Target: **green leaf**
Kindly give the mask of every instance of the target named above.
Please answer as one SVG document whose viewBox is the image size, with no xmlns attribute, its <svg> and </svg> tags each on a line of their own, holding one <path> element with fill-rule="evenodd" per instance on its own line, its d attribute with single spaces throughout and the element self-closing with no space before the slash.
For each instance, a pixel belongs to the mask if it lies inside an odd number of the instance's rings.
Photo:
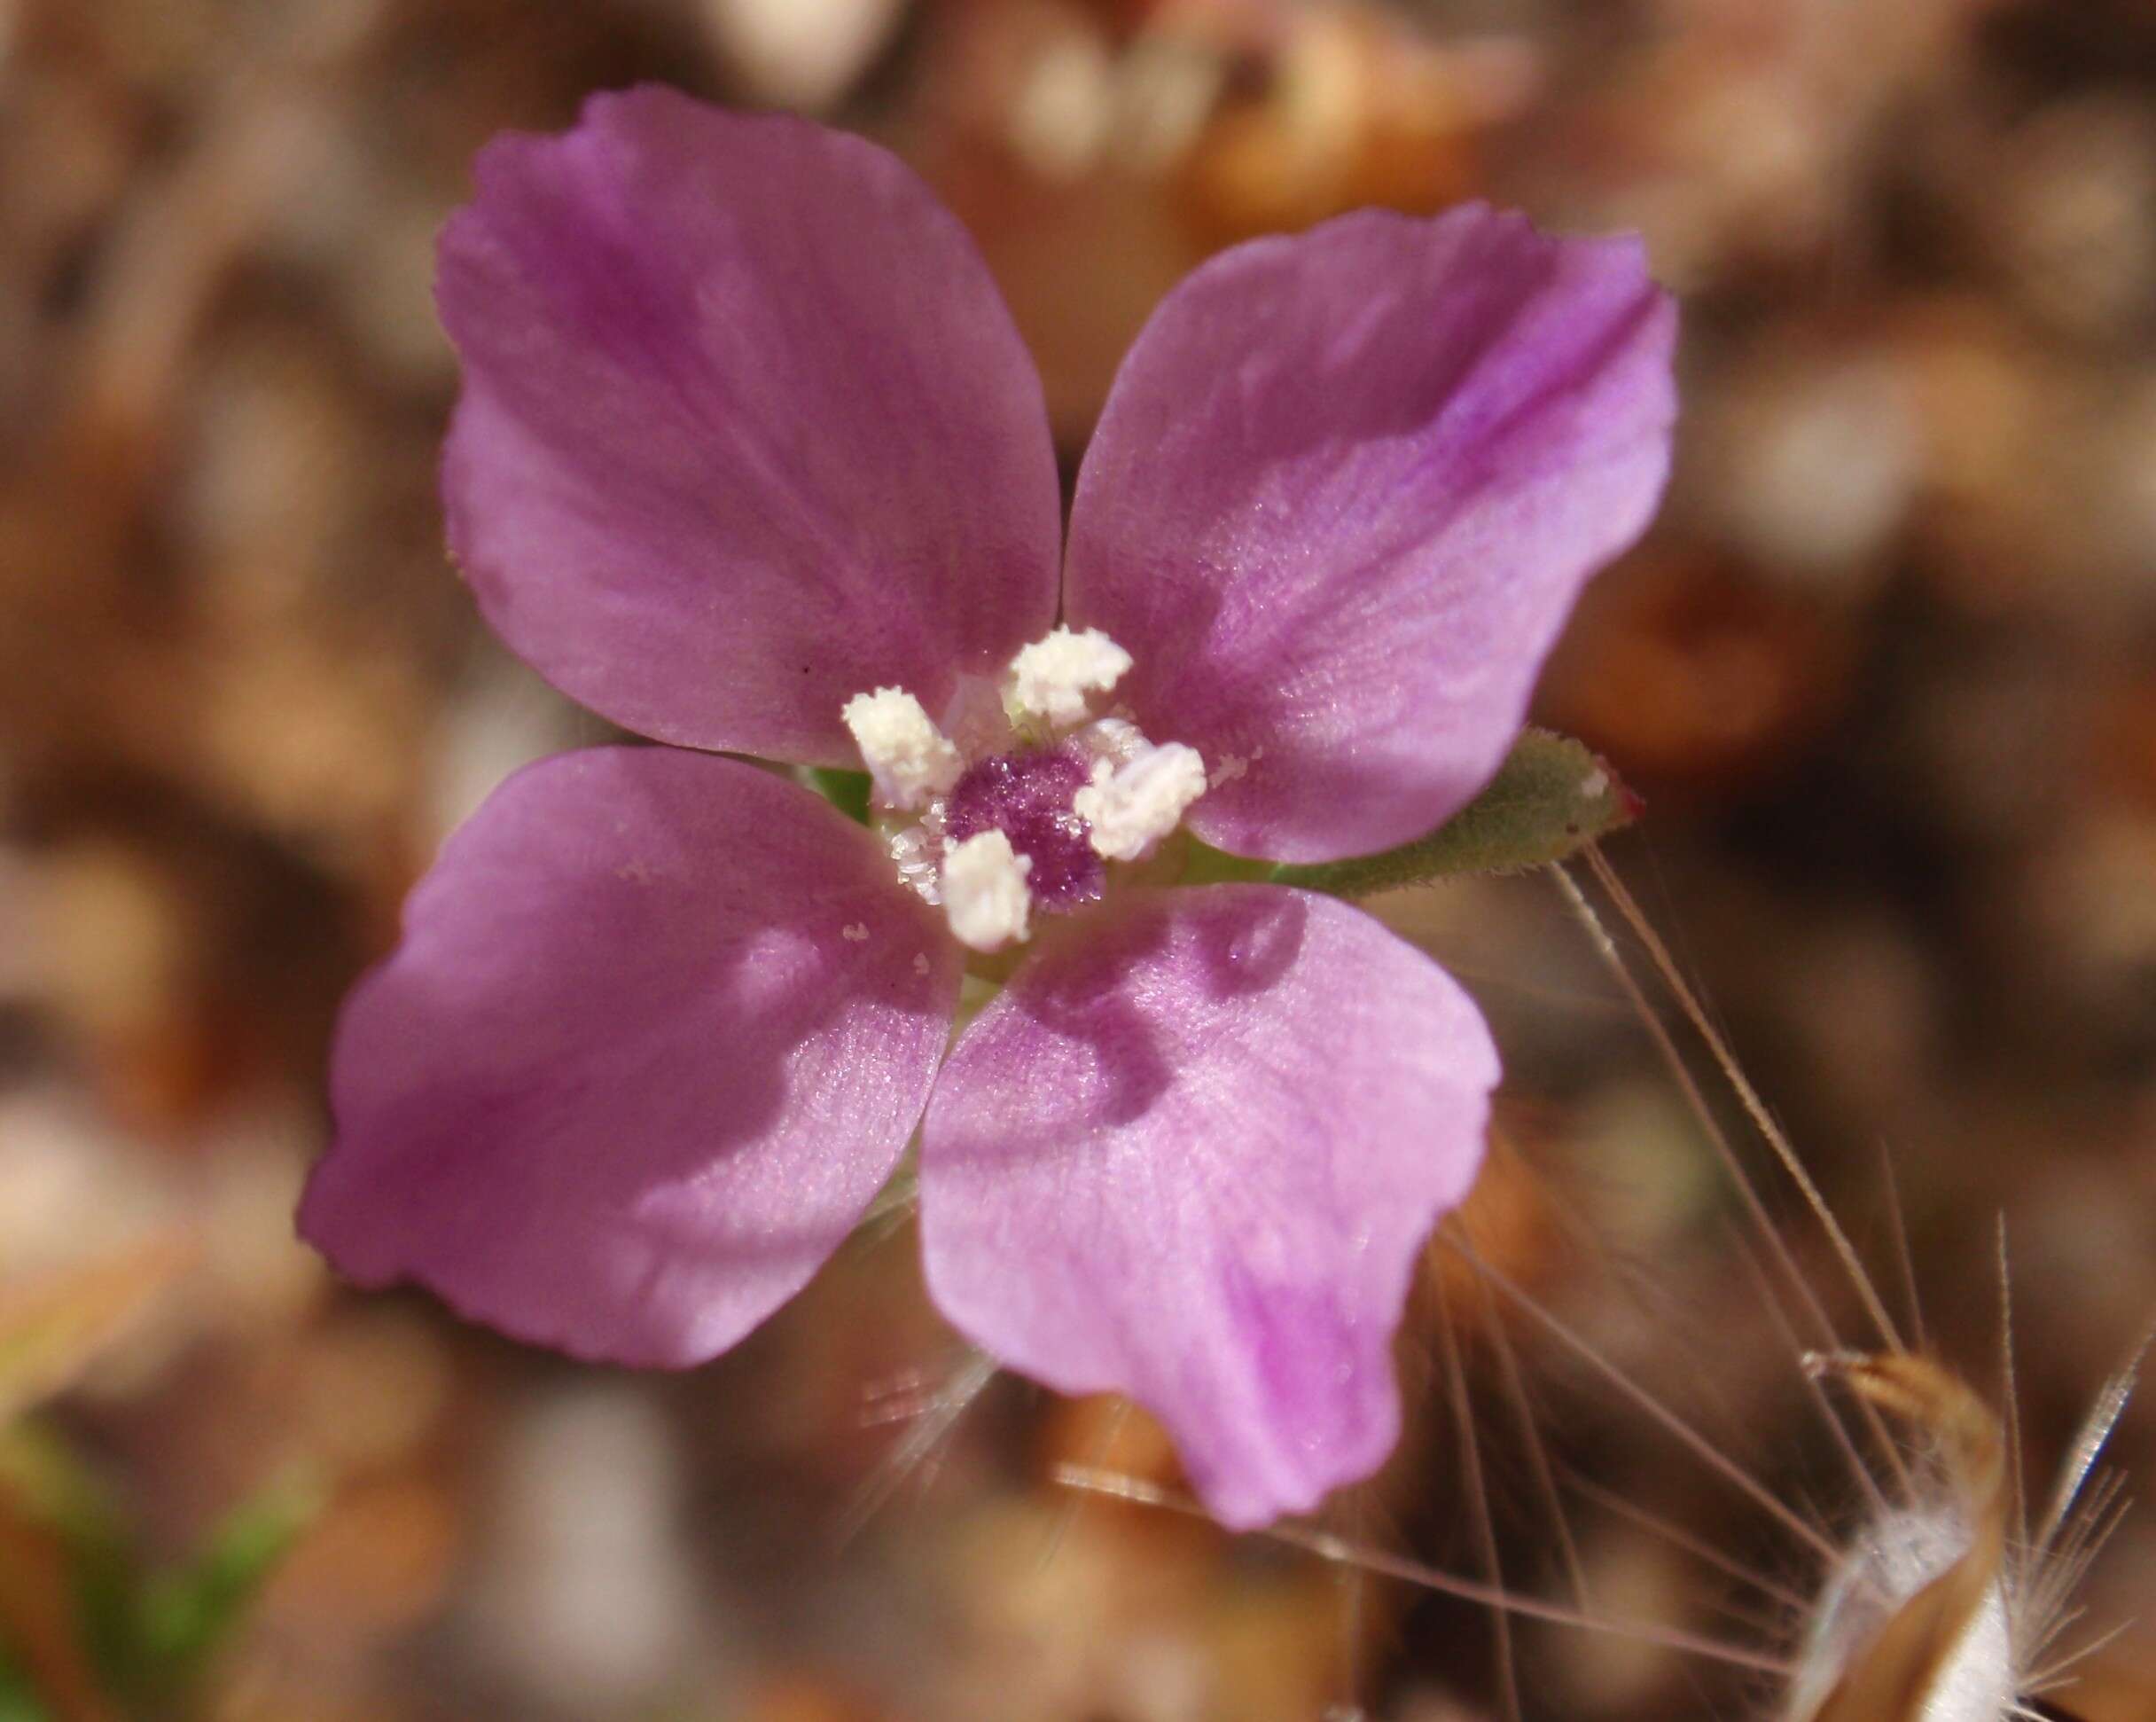
<svg viewBox="0 0 2156 1722">
<path fill-rule="evenodd" d="M 38 1704 L 31 1693 L 11 1672 L 0 1667 L 0 1722 L 52 1722 L 50 1712 Z"/>
<path fill-rule="evenodd" d="M 1183 883 L 1261 880 L 1353 897 L 1462 874 L 1515 873 L 1562 860 L 1637 818 L 1638 802 L 1606 764 L 1582 743 L 1550 732 L 1526 730 L 1488 786 L 1448 822 L 1423 837 L 1379 854 L 1310 865 L 1278 865 L 1238 857 L 1194 843 Z"/>
<path fill-rule="evenodd" d="M 157 1685 L 171 1691 L 188 1682 L 243 1624 L 246 1611 L 283 1558 L 316 1520 L 321 1507 L 320 1491 L 310 1483 L 294 1478 L 271 1484 L 232 1511 L 191 1563 L 152 1582 L 142 1593 L 139 1615 L 140 1655 L 147 1666 L 159 1671 Z"/>
<path fill-rule="evenodd" d="M 120 1546 L 125 1538 L 120 1507 L 98 1476 L 55 1431 L 33 1417 L 0 1428 L 0 1497 L 13 1502 L 37 1521 L 51 1527 L 74 1546 Z"/>
<path fill-rule="evenodd" d="M 73 1553 L 59 1530 L 28 1510 L 12 1494 L 0 1493 L 0 1644 L 27 1700 L 66 1718 L 101 1722 L 113 1716 L 88 1642 L 75 1591 Z"/>
<path fill-rule="evenodd" d="M 72 1648 L 89 1659 L 103 1688 L 123 1689 L 136 1665 L 137 1560 L 120 1505 L 100 1477 L 59 1436 L 34 1417 L 0 1428 L 0 1523 L 13 1516 L 18 1532 L 31 1526 L 51 1537 L 63 1555 L 72 1603 L 68 1638 Z M 0 1702 L 0 1722 L 14 1722 L 11 1712 Z"/>
<path fill-rule="evenodd" d="M 50 1710 L 40 1703 L 27 1681 L 9 1661 L 4 1648 L 0 1648 L 0 1722 L 53 1722 Z"/>
<path fill-rule="evenodd" d="M 0 1427 L 66 1389 L 141 1320 L 193 1260 L 194 1247 L 177 1233 L 160 1234 L 101 1259 L 0 1287 Z"/>
</svg>

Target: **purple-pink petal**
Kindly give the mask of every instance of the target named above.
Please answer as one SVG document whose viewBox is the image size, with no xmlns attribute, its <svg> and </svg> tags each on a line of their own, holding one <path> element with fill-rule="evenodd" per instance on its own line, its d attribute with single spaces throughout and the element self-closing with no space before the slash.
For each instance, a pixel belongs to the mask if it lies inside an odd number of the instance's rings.
<svg viewBox="0 0 2156 1722">
<path fill-rule="evenodd" d="M 1151 1409 L 1174 1435 L 1195 1490 L 1223 1523 L 1243 1529 L 1313 1507 L 1329 1489 L 1370 1474 L 1394 1444 L 1400 1412 L 1389 1349 L 1421 1247 L 1436 1219 L 1464 1196 L 1478 1168 L 1497 1059 L 1478 1009 L 1436 965 L 1358 911 L 1331 898 L 1262 885 L 1139 893 L 1112 909 L 1050 927 L 1007 989 L 965 1030 L 938 1081 L 924 1125 L 920 1173 L 926 1271 L 935 1302 L 958 1327 L 1005 1365 L 1064 1392 L 1121 1391 Z"/>
<path fill-rule="evenodd" d="M 1430 222 L 1371 211 L 1237 248 L 1203 267 L 1168 296 L 1124 363 L 1082 467 L 1071 524 L 1065 606 L 1073 624 L 1100 626 L 1137 656 L 1118 693 L 1150 736 L 1196 745 L 1216 776 L 1189 822 L 1207 841 L 1235 852 L 1301 863 L 1376 851 L 1433 829 L 1488 780 L 1517 733 L 1534 681 L 1584 581 L 1644 528 L 1666 478 L 1673 412 L 1674 307 L 1651 281 L 1637 242 L 1552 239 L 1519 216 L 1470 205 Z"/>
<path fill-rule="evenodd" d="M 827 765 L 855 763 L 839 711 L 848 696 L 882 685 L 903 685 L 939 711 L 961 671 L 991 671 L 1054 619 L 1059 533 L 1058 483 L 1039 380 L 975 247 L 910 169 L 875 145 L 785 117 L 731 114 L 662 89 L 594 98 L 566 136 L 505 136 L 480 158 L 477 198 L 451 219 L 441 240 L 438 301 L 465 376 L 443 466 L 451 545 L 489 621 L 512 647 L 572 696 L 629 728 L 674 743 Z"/>
<path fill-rule="evenodd" d="M 476 1320 L 586 1358 L 643 1366 L 688 1366 L 729 1348 L 800 1288 L 847 1235 L 899 1160 L 926 1098 L 956 1000 L 956 951 L 924 904 L 898 886 L 874 839 L 804 789 L 747 764 L 668 748 L 602 748 L 546 760 L 508 780 L 453 838 L 407 904 L 403 942 L 347 1002 L 331 1073 L 336 1139 L 306 1192 L 301 1228 L 348 1278 L 368 1286 L 416 1280 Z"/>
</svg>

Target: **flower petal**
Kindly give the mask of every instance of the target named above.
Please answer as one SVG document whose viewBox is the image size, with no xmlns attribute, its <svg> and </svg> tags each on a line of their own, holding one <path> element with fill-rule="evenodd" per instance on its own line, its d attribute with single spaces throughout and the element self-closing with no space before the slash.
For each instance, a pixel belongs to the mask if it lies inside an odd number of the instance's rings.
<svg viewBox="0 0 2156 1722">
<path fill-rule="evenodd" d="M 1399 1412 L 1389 1350 L 1420 1247 L 1437 1217 L 1463 1198 L 1477 1170 L 1497 1059 L 1476 1006 L 1437 966 L 1360 912 L 1334 900 L 1275 887 L 1238 885 L 1135 895 L 1125 910 L 1064 922 L 968 1029 L 947 1061 L 923 1126 L 921 1201 L 927 1277 L 935 1302 L 957 1327 L 1006 1365 L 1066 1393 L 1120 1390 L 1149 1407 L 1175 1436 L 1194 1486 L 1221 1522 L 1242 1529 L 1312 1507 L 1327 1490 L 1373 1471 L 1396 1440 Z"/>
<path fill-rule="evenodd" d="M 340 1021 L 331 1076 L 337 1140 L 311 1178 L 301 1229 L 349 1278 L 369 1286 L 415 1279 L 477 1320 L 582 1356 L 639 1366 L 686 1366 L 725 1350 L 799 1288 L 842 1241 L 898 1162 L 922 1108 L 956 1003 L 957 958 L 926 906 L 899 886 L 873 838 L 798 786 L 741 763 L 665 748 L 602 748 L 543 761 L 511 779 L 455 836 L 407 904 L 403 942 L 355 991 Z"/>
<path fill-rule="evenodd" d="M 476 199 L 449 223 L 440 247 L 439 306 L 465 370 L 443 474 L 452 546 L 489 621 L 510 646 L 569 693 L 629 728 L 673 742 L 829 765 L 857 763 L 838 714 L 851 694 L 900 685 L 940 712 L 960 670 L 991 671 L 1052 622 L 1057 599 L 1059 495 L 1039 381 L 980 256 L 958 223 L 898 160 L 868 142 L 785 117 L 734 115 L 658 88 L 592 98 L 579 126 L 562 137 L 505 136 L 480 157 Z"/>
<path fill-rule="evenodd" d="M 1433 222 L 1371 212 L 1236 248 L 1196 272 L 1162 303 L 1124 363 L 1082 471 L 1072 520 L 1065 605 L 1072 626 L 1098 626 L 1137 654 L 1117 693 L 1148 734 L 1196 745 L 1215 779 L 1189 822 L 1207 841 L 1238 853 L 1304 863 L 1375 851 L 1430 831 L 1480 788 L 1517 733 L 1539 667 L 1586 578 L 1644 528 L 1666 477 L 1672 418 L 1675 309 L 1648 278 L 1637 243 L 1546 239 L 1520 217 L 1471 205 Z"/>
</svg>

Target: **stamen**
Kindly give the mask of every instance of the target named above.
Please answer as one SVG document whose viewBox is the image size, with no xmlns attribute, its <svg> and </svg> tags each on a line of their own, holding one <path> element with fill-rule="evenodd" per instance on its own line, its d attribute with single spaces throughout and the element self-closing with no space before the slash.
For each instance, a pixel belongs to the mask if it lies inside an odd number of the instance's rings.
<svg viewBox="0 0 2156 1722">
<path fill-rule="evenodd" d="M 953 936 L 972 949 L 988 953 L 1027 937 L 1030 897 L 1026 881 L 1034 863 L 1017 852 L 1002 829 L 981 831 L 952 846 L 945 855 L 941 880 L 944 905 Z"/>
<path fill-rule="evenodd" d="M 1140 860 L 1178 826 L 1188 806 L 1206 792 L 1207 785 L 1205 766 L 1196 749 L 1174 742 L 1151 748 L 1121 766 L 1101 758 L 1092 767 L 1090 782 L 1074 797 L 1073 809 L 1089 825 L 1092 849 L 1105 859 L 1122 861 Z"/>
<path fill-rule="evenodd" d="M 852 697 L 842 709 L 842 720 L 853 735 L 874 783 L 878 799 L 888 808 L 916 810 L 934 795 L 947 793 L 963 774 L 965 761 L 957 748 L 941 733 L 916 697 L 897 687 L 886 687 Z"/>
<path fill-rule="evenodd" d="M 1176 828 L 1186 808 L 1207 789 L 1204 763 L 1194 749 L 1176 742 L 1156 747 L 1125 713 L 1095 716 L 1091 701 L 1112 688 L 1131 666 L 1131 656 L 1100 630 L 1059 628 L 1017 653 L 999 687 L 982 677 L 963 677 L 938 726 L 914 695 L 897 686 L 879 687 L 848 700 L 840 714 L 873 780 L 871 825 L 884 842 L 899 880 L 926 901 L 943 907 L 955 937 L 984 953 L 1027 938 L 1031 912 L 1065 913 L 1101 898 L 1108 887 L 1108 863 L 1142 861 Z"/>
<path fill-rule="evenodd" d="M 1043 639 L 1023 647 L 1012 661 L 1004 683 L 1004 706 L 1013 724 L 1058 732 L 1085 722 L 1090 716 L 1089 695 L 1109 692 L 1132 666 L 1130 654 L 1097 628 L 1079 632 L 1059 626 Z"/>
</svg>

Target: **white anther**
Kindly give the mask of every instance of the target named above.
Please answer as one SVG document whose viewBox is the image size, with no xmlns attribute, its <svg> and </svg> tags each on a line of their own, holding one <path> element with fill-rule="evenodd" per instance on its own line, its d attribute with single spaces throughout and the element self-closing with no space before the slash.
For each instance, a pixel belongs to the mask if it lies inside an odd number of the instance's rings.
<svg viewBox="0 0 2156 1722">
<path fill-rule="evenodd" d="M 1073 810 L 1090 825 L 1091 848 L 1106 860 L 1140 860 L 1178 826 L 1186 809 L 1207 789 L 1203 760 L 1195 749 L 1179 742 L 1153 747 L 1120 766 L 1103 757 L 1092 765 L 1090 782 L 1074 796 Z"/>
<path fill-rule="evenodd" d="M 854 696 L 841 710 L 842 720 L 853 735 L 873 781 L 878 799 L 887 807 L 910 811 L 954 787 L 964 771 L 965 761 L 957 748 L 941 733 L 916 697 L 900 688 L 887 687 Z"/>
<path fill-rule="evenodd" d="M 1030 895 L 1025 881 L 1032 867 L 1031 857 L 1017 854 L 1004 831 L 992 829 L 979 833 L 951 848 L 945 856 L 941 879 L 943 904 L 953 936 L 975 951 L 990 951 L 1027 938 Z"/>
<path fill-rule="evenodd" d="M 1090 716 L 1089 695 L 1109 692 L 1131 667 L 1130 654 L 1097 628 L 1078 632 L 1059 626 L 1044 638 L 1022 648 L 1012 661 L 1004 681 L 1004 704 L 1013 724 L 1042 724 L 1058 732 L 1084 722 Z"/>
<path fill-rule="evenodd" d="M 1152 745 L 1136 724 L 1127 718 L 1112 716 L 1098 719 L 1075 732 L 1069 740 L 1090 763 L 1105 760 L 1113 766 L 1123 765 L 1148 752 Z"/>
</svg>

